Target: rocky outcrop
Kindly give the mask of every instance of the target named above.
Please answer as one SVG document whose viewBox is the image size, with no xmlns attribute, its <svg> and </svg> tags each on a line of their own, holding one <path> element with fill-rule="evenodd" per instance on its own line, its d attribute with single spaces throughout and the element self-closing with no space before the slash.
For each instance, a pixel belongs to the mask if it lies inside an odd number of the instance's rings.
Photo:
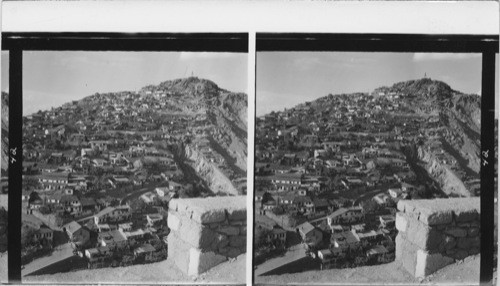
<svg viewBox="0 0 500 286">
<path fill-rule="evenodd" d="M 215 194 L 237 195 L 239 194 L 237 189 L 229 178 L 213 163 L 207 160 L 198 150 L 194 148 L 189 145 L 186 145 L 185 150 L 186 157 L 193 162 L 193 167 L 196 171 L 199 176 L 207 183 L 211 191 Z"/>
<path fill-rule="evenodd" d="M 169 253 L 169 259 L 173 259 L 180 270 L 189 275 L 198 275 L 227 260 L 246 252 L 246 195 L 236 197 L 219 197 L 188 199 L 176 199 L 169 202 L 168 225 L 171 231 L 168 237 Z"/>
<path fill-rule="evenodd" d="M 398 203 L 398 212 L 396 216 L 396 227 L 399 232 L 396 238 L 396 260 L 401 261 L 403 266 L 408 272 L 416 277 L 424 277 L 429 275 L 449 264 L 462 260 L 468 256 L 478 254 L 480 250 L 480 198 L 454 198 L 452 199 L 417 200 L 403 200 Z"/>
<path fill-rule="evenodd" d="M 419 110 L 420 106 L 428 105 L 430 104 L 432 111 L 427 111 L 426 114 L 438 114 L 440 119 L 439 124 L 442 129 L 441 138 L 445 151 L 455 159 L 462 170 L 469 178 L 479 178 L 480 160 L 478 155 L 480 147 L 481 103 L 480 96 L 475 94 L 465 94 L 458 91 L 454 90 L 446 83 L 428 78 L 397 83 L 389 88 L 383 88 L 382 90 L 393 92 L 400 92 L 413 95 L 416 99 L 413 105 L 415 111 Z"/>
<path fill-rule="evenodd" d="M 456 196 L 460 196 L 469 197 L 472 195 L 471 193 L 464 183 L 455 173 L 450 167 L 442 163 L 435 157 L 433 153 L 426 151 L 424 147 L 418 147 L 418 158 L 426 163 L 427 172 L 429 173 L 431 177 L 437 181 L 440 187 L 447 195 Z"/>
</svg>

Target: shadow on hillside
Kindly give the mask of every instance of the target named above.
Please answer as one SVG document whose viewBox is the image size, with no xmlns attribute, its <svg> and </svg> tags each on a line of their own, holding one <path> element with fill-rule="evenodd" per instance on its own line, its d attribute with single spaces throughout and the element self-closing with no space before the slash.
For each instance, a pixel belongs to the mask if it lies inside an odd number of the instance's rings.
<svg viewBox="0 0 500 286">
<path fill-rule="evenodd" d="M 87 269 L 87 259 L 76 256 L 72 256 L 67 258 L 46 266 L 24 276 L 33 276 L 49 274 L 62 273 L 77 269 Z"/>
<path fill-rule="evenodd" d="M 318 270 L 320 269 L 320 265 L 318 261 L 319 260 L 315 260 L 310 257 L 305 257 L 290 263 L 286 264 L 267 272 L 259 276 L 262 276 L 277 275 L 297 273 L 312 270 Z"/>
</svg>

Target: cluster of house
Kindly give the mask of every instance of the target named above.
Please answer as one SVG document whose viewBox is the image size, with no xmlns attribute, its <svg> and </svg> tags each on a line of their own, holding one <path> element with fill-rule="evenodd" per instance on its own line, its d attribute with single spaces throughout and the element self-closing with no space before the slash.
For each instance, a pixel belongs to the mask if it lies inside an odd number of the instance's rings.
<svg viewBox="0 0 500 286">
<path fill-rule="evenodd" d="M 227 133 L 211 119 L 211 113 L 217 99 L 208 97 L 203 100 L 194 100 L 189 96 L 182 96 L 191 91 L 168 86 L 168 82 L 155 86 L 148 86 L 137 92 L 97 93 L 78 101 L 69 102 L 59 107 L 37 112 L 23 117 L 23 186 L 22 190 L 23 214 L 28 217 L 37 217 L 41 224 L 26 224 L 25 230 L 31 228 L 29 240 L 34 244 L 52 246 L 54 231 L 62 230 L 66 233 L 74 248 L 96 265 L 101 265 L 120 254 L 128 264 L 136 255 L 148 260 L 157 260 L 159 256 L 166 255 L 166 243 L 163 239 L 168 229 L 164 223 L 169 201 L 174 197 L 186 195 L 193 173 L 186 174 L 184 154 L 189 147 L 198 151 L 207 162 L 223 170 L 231 168 L 214 146 Z M 4 186 L 2 177 L 2 191 Z"/>
<path fill-rule="evenodd" d="M 403 191 L 393 196 L 407 198 L 418 193 L 413 190 L 430 189 L 429 186 L 418 185 L 417 175 L 413 169 L 405 147 L 417 142 L 429 127 L 437 124 L 435 117 L 426 118 L 415 114 L 410 107 L 412 96 L 389 90 L 368 94 L 330 95 L 312 102 L 305 103 L 281 112 L 273 112 L 256 119 L 256 129 L 255 174 L 264 187 L 256 189 L 256 199 L 261 198 L 264 192 L 271 192 L 275 199 L 267 200 L 263 205 L 263 210 L 271 210 L 280 205 L 292 205 L 291 212 L 295 211 L 308 218 L 312 216 L 322 216 L 332 211 L 331 199 L 346 198 L 355 198 L 365 193 L 380 189 L 386 190 L 399 188 Z M 379 204 L 385 204 L 386 198 L 382 196 L 375 199 Z"/>
<path fill-rule="evenodd" d="M 77 219 L 72 219 L 59 227 L 53 225 L 54 229 L 60 229 L 65 233 L 75 252 L 87 258 L 91 268 L 97 265 L 101 267 L 110 265 L 112 256 L 114 260 L 128 256 L 126 265 L 135 263 L 138 259 L 142 261 L 157 261 L 166 258 L 167 243 L 166 236 L 168 232 L 158 232 L 158 227 L 165 228 L 165 216 L 166 211 L 164 207 L 149 200 L 151 195 L 167 202 L 174 197 L 175 191 L 169 188 L 158 188 L 153 192 L 144 193 L 141 197 L 148 206 L 156 206 L 156 211 L 145 213 L 134 213 L 129 205 L 107 206 L 101 209 L 97 204 L 91 215 Z M 23 227 L 33 229 L 31 239 L 33 243 L 48 247 L 53 246 L 54 230 L 48 226 L 50 219 L 36 210 L 32 210 L 27 214 L 23 214 Z M 63 201 L 69 203 L 72 207 L 81 210 L 83 206 L 76 196 L 66 195 Z"/>
<path fill-rule="evenodd" d="M 378 216 L 380 223 L 379 228 L 368 230 L 364 221 L 365 214 L 362 208 L 358 207 L 351 207 L 349 208 L 340 208 L 326 217 L 326 220 L 313 222 L 315 225 L 309 222 L 305 222 L 297 227 L 297 231 L 300 235 L 307 252 L 311 256 L 320 260 L 322 268 L 335 267 L 350 265 L 363 265 L 369 262 L 374 263 L 382 263 L 390 261 L 394 259 L 394 237 L 395 239 L 394 227 L 395 217 L 392 215 L 384 215 Z"/>
</svg>

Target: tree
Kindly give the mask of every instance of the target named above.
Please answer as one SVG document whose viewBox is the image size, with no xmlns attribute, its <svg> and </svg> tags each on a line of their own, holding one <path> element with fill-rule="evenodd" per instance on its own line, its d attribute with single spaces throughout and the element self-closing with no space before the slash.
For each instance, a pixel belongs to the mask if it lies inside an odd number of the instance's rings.
<svg viewBox="0 0 500 286">
<path fill-rule="evenodd" d="M 363 209 L 365 213 L 372 213 L 377 212 L 380 208 L 380 206 L 373 200 L 368 200 L 362 203 L 362 205 Z"/>
<path fill-rule="evenodd" d="M 22 227 L 21 236 L 21 244 L 23 247 L 23 248 L 28 246 L 32 244 L 32 240 L 34 235 L 35 235 L 36 231 L 34 228 L 28 226 L 24 226 Z"/>
<path fill-rule="evenodd" d="M 258 240 L 258 246 L 263 247 L 268 247 L 269 245 L 268 237 L 271 233 L 272 231 L 268 229 L 264 228 L 262 228 L 259 232 L 257 242 Z"/>
<path fill-rule="evenodd" d="M 31 203 L 37 200 L 40 200 L 41 199 L 38 193 L 36 192 L 32 192 L 30 195 L 29 199 L 29 203 Z"/>
</svg>

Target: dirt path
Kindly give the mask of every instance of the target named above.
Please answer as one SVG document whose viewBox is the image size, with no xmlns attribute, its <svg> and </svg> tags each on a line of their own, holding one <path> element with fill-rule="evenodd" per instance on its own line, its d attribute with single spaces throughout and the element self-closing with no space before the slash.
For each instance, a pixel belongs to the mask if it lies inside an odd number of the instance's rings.
<svg viewBox="0 0 500 286">
<path fill-rule="evenodd" d="M 341 269 L 317 270 L 282 275 L 260 276 L 256 282 L 261 283 L 282 285 L 286 284 L 309 283 L 313 282 L 317 284 L 325 283 L 339 285 L 355 284 L 360 285 L 380 285 L 390 283 L 394 283 L 398 285 L 405 284 L 434 284 L 441 283 L 454 285 L 458 283 L 462 285 L 479 285 L 480 256 L 467 257 L 464 261 L 450 265 L 434 273 L 422 281 L 414 277 L 407 272 L 399 262 L 395 261 L 390 263 L 373 266 L 367 266 L 352 268 Z"/>
<path fill-rule="evenodd" d="M 245 269 L 246 263 L 246 254 L 238 256 L 236 260 L 228 261 L 213 268 L 197 277 L 190 277 L 184 274 L 176 267 L 174 262 L 169 259 L 164 261 L 150 264 L 137 265 L 126 267 L 106 268 L 86 270 L 48 275 L 32 276 L 23 277 L 23 283 L 29 282 L 33 282 L 49 284 L 60 283 L 78 283 L 83 281 L 87 283 L 107 282 L 144 284 L 149 283 L 191 283 L 195 282 L 198 284 L 206 283 L 243 284 L 246 280 L 246 273 Z"/>
</svg>

